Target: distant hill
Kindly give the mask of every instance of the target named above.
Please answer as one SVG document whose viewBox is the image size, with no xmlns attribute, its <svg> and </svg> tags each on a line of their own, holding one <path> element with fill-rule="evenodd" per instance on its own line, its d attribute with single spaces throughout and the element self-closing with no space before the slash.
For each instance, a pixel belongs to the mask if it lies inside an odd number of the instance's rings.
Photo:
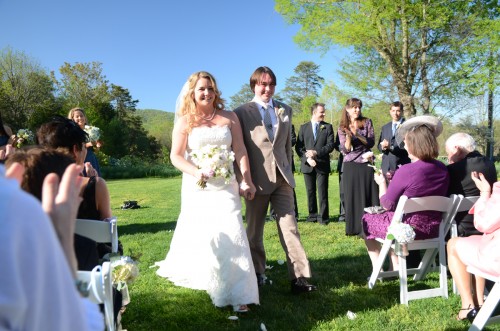
<svg viewBox="0 0 500 331">
<path fill-rule="evenodd" d="M 167 146 L 170 150 L 171 144 L 171 140 L 174 118 L 174 113 L 170 112 L 166 112 L 161 110 L 149 109 L 137 109 L 136 114 L 142 118 L 144 128 L 148 131 L 148 134 L 156 138 L 162 145 Z"/>
</svg>

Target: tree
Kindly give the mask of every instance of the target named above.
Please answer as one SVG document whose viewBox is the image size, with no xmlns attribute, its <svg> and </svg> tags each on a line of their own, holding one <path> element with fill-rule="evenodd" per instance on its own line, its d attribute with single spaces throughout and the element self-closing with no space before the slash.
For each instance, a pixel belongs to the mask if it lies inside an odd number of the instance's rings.
<svg viewBox="0 0 500 331">
<path fill-rule="evenodd" d="M 356 56 L 344 61 L 352 66 L 344 66 L 344 72 L 351 80 L 350 84 L 358 84 L 366 89 L 384 85 L 383 80 L 390 82 L 384 87 L 395 90 L 405 109 L 405 115 L 409 117 L 416 114 L 417 106 L 425 113 L 431 112 L 433 108 L 439 105 L 439 100 L 448 98 L 454 94 L 470 73 L 463 69 L 469 53 L 461 51 L 475 41 L 474 27 L 485 18 L 473 7 L 495 2 L 491 0 L 477 1 L 472 5 L 470 1 L 460 0 L 455 1 L 407 0 L 362 0 L 355 2 L 348 2 L 332 0 L 276 0 L 276 10 L 283 15 L 286 21 L 291 24 L 298 24 L 302 27 L 294 39 L 304 49 L 316 49 L 326 51 L 335 45 L 351 48 Z"/>
<path fill-rule="evenodd" d="M 307 61 L 301 61 L 294 70 L 295 76 L 291 76 L 286 80 L 285 87 L 281 92 L 287 104 L 291 106 L 295 113 L 299 113 L 303 111 L 308 111 L 308 109 L 302 109 L 302 102 L 305 98 L 310 97 L 317 98 L 319 94 L 318 94 L 324 81 L 324 79 L 318 75 L 319 69 L 320 67 L 313 62 Z"/>
<path fill-rule="evenodd" d="M 234 109 L 243 104 L 250 102 L 254 97 L 254 93 L 251 89 L 249 84 L 248 83 L 243 85 L 242 86 L 239 92 L 238 92 L 234 95 L 230 97 L 231 101 L 229 105 L 229 109 Z"/>
<path fill-rule="evenodd" d="M 84 63 L 76 63 L 72 65 L 66 62 L 61 66 L 59 70 L 62 77 L 58 82 L 53 72 L 52 76 L 57 85 L 59 94 L 66 102 L 66 107 L 70 109 L 77 106 L 85 109 L 88 117 L 92 120 L 98 117 L 96 106 L 111 103 L 111 97 L 110 88 L 105 76 L 102 72 L 102 64 L 98 62 Z"/>
<path fill-rule="evenodd" d="M 13 128 L 29 128 L 33 129 L 34 119 L 41 116 L 38 113 L 44 113 L 53 111 L 57 102 L 53 94 L 54 86 L 49 76 L 34 59 L 28 57 L 25 53 L 6 48 L 0 53 L 0 108 L 4 121 L 8 122 Z"/>
</svg>

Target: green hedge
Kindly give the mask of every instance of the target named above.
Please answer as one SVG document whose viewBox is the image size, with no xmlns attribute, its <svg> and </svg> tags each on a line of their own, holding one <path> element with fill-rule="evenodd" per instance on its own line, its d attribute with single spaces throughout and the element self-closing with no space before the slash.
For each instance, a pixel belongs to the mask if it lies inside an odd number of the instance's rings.
<svg viewBox="0 0 500 331">
<path fill-rule="evenodd" d="M 114 165 L 116 166 L 101 166 L 101 174 L 103 178 L 108 179 L 125 179 L 136 178 L 155 177 L 168 178 L 178 176 L 182 173 L 177 169 L 171 165 L 136 165 L 120 166 Z"/>
</svg>

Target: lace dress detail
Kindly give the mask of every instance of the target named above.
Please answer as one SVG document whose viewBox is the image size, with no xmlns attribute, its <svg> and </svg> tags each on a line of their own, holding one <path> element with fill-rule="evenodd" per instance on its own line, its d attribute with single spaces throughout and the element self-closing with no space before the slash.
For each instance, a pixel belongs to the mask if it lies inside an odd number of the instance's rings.
<svg viewBox="0 0 500 331">
<path fill-rule="evenodd" d="M 229 305 L 258 304 L 259 300 L 256 276 L 251 257 L 248 241 L 241 217 L 241 200 L 239 194 L 238 184 L 233 176 L 228 184 L 221 178 L 209 178 L 206 189 L 201 189 L 196 183 L 196 178 L 187 174 L 183 174 L 181 197 L 181 210 L 168 253 L 165 260 L 155 263 L 160 267 L 157 271 L 158 275 L 167 278 L 176 285 L 193 289 L 206 290 L 215 306 L 221 307 Z M 228 126 L 221 127 L 202 127 L 194 128 L 189 136 L 187 154 L 207 144 L 230 147 L 232 142 L 231 132 Z"/>
</svg>

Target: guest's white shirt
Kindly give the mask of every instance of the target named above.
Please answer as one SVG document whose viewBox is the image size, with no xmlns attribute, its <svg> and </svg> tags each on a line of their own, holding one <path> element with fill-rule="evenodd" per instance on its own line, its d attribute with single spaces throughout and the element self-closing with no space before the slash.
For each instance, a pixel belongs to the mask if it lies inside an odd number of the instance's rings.
<svg viewBox="0 0 500 331">
<path fill-rule="evenodd" d="M 97 305 L 90 305 L 83 300 L 77 291 L 69 266 L 51 222 L 42 209 L 40 203 L 37 199 L 20 189 L 17 181 L 4 178 L 4 169 L 0 165 L 0 325 L 0 330 L 39 330 L 43 331 L 90 330 L 104 330 L 102 314 L 95 316 Z M 92 316 L 93 321 L 88 321 L 88 316 Z"/>
</svg>

